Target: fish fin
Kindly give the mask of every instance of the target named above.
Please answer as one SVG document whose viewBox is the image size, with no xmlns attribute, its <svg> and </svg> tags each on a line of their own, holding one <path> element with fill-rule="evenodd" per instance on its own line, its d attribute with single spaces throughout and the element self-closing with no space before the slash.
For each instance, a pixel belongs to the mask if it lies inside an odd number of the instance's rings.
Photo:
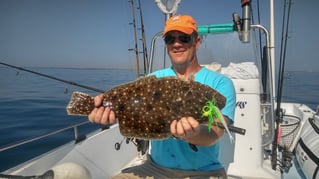
<svg viewBox="0 0 319 179">
<path fill-rule="evenodd" d="M 70 100 L 66 108 L 68 115 L 76 115 L 85 116 L 89 115 L 94 108 L 94 97 L 91 96 L 85 93 L 84 93 L 76 91 L 74 92 L 73 92 Z"/>
<path fill-rule="evenodd" d="M 187 77 L 187 81 L 195 81 L 195 74 L 193 73 L 191 74 Z"/>
<path fill-rule="evenodd" d="M 139 80 L 143 81 L 147 81 L 145 82 L 154 80 L 158 79 L 155 75 L 151 74 L 153 75 L 143 76 L 141 76 L 136 79 L 135 81 L 141 81 Z"/>
</svg>

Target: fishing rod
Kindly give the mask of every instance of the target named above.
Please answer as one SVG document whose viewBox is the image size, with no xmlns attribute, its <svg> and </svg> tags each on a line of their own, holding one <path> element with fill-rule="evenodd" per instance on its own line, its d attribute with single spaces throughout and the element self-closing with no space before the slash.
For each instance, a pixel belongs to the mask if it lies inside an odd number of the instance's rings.
<svg viewBox="0 0 319 179">
<path fill-rule="evenodd" d="M 106 91 L 104 90 L 99 89 L 84 85 L 62 79 L 56 77 L 41 73 L 24 68 L 9 64 L 2 62 L 0 62 L 0 64 L 6 66 L 17 69 L 23 71 L 24 71 L 35 74 L 41 76 L 51 79 L 61 82 L 71 85 L 76 86 L 90 90 L 101 93 L 103 93 Z"/>
<path fill-rule="evenodd" d="M 135 51 L 136 61 L 137 73 L 137 77 L 139 77 L 140 76 L 139 57 L 138 51 L 137 36 L 136 24 L 135 15 L 134 4 L 134 0 L 130 0 L 129 2 L 131 2 L 132 10 L 132 12 L 133 22 L 129 24 L 133 24 L 134 33 L 134 37 L 135 45 L 134 49 L 129 49 L 129 51 Z"/>
<path fill-rule="evenodd" d="M 287 46 L 288 32 L 290 15 L 291 5 L 291 0 L 285 0 L 284 3 L 285 3 L 284 8 L 283 17 L 282 32 L 281 47 L 280 54 L 279 75 L 278 79 L 277 100 L 276 115 L 276 126 L 274 139 L 272 151 L 273 154 L 272 159 L 272 169 L 275 170 L 277 166 L 277 154 L 278 144 L 280 140 L 281 126 L 281 125 L 283 118 L 281 107 L 282 94 L 283 88 L 283 82 L 285 67 L 286 48 Z M 288 7 L 287 18 L 285 17 L 286 15 L 286 5 L 288 2 Z"/>
<path fill-rule="evenodd" d="M 138 6 L 140 16 L 141 30 L 142 37 L 141 41 L 142 39 L 143 52 L 144 68 L 144 75 L 146 75 L 148 71 L 149 67 L 148 55 L 147 51 L 146 40 L 144 26 L 142 13 L 142 9 L 141 5 L 140 0 L 138 0 L 138 2 L 139 8 Z"/>
</svg>

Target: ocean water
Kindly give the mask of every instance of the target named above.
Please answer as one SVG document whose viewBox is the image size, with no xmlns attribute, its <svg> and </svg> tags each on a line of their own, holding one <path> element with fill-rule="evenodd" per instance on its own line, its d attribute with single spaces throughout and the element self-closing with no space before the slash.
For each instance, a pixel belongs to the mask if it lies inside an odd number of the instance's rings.
<svg viewBox="0 0 319 179">
<path fill-rule="evenodd" d="M 73 91 L 80 91 L 85 92 L 94 96 L 99 93 L 93 91 L 74 86 L 30 73 L 10 68 L 0 68 L 0 148 L 24 140 L 73 125 L 87 121 L 87 117 L 77 116 L 68 116 L 65 108 Z M 103 90 L 109 89 L 113 86 L 136 79 L 136 72 L 133 70 L 123 70 L 109 69 L 105 70 L 95 69 L 74 69 L 52 68 L 31 68 L 30 70 L 56 77 L 57 78 Z M 16 148 L 12 150 L 0 152 L 0 172 L 30 158 L 34 157 L 51 149 L 66 143 L 74 139 L 73 130 L 69 130 L 60 134 L 25 145 Z M 90 124 L 78 129 L 80 135 L 87 133 L 102 126 L 94 124 Z"/>
<path fill-rule="evenodd" d="M 287 72 L 284 79 L 285 79 L 283 83 L 283 101 L 286 102 L 295 102 L 305 104 L 315 110 L 319 104 L 319 72 L 303 72 L 297 71 L 295 72 Z"/>
<path fill-rule="evenodd" d="M 86 92 L 94 96 L 99 93 L 43 77 L 30 73 L 10 68 L 0 67 L 0 148 L 5 146 L 72 125 L 87 121 L 87 117 L 82 117 L 68 116 L 65 109 L 70 97 L 72 91 L 79 91 Z M 75 69 L 53 68 L 30 68 L 32 70 L 62 79 L 103 90 L 109 89 L 113 86 L 136 79 L 136 72 L 132 70 L 104 69 Z M 285 78 L 283 92 L 283 101 L 303 103 L 315 109 L 319 103 L 319 72 L 288 72 Z M 25 145 L 16 148 L 8 151 L 0 152 L 0 171 L 2 171 L 56 147 L 73 140 L 73 129 L 60 134 Z M 94 130 L 102 126 L 95 124 L 90 124 L 79 128 L 79 133 L 84 134 Z"/>
</svg>

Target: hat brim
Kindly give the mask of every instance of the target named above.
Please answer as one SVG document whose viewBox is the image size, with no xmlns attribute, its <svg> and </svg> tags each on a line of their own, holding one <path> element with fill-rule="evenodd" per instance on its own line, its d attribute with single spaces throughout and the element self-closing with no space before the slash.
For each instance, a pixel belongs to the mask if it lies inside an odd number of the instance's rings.
<svg viewBox="0 0 319 179">
<path fill-rule="evenodd" d="M 190 34 L 189 35 L 193 33 L 193 31 L 197 31 L 196 30 L 192 28 L 179 26 L 175 26 L 175 27 L 168 28 L 164 30 L 163 35 L 164 36 L 170 31 L 174 31 L 174 30 L 182 32 L 186 34 Z"/>
</svg>

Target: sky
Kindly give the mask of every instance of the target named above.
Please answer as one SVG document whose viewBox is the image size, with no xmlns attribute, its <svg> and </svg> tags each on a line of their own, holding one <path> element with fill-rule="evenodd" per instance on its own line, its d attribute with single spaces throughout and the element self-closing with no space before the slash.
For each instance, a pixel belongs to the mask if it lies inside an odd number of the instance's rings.
<svg viewBox="0 0 319 179">
<path fill-rule="evenodd" d="M 127 50 L 134 47 L 134 41 L 133 26 L 129 24 L 133 21 L 131 4 L 126 0 L 0 0 L 0 61 L 11 64 L 24 67 L 61 67 L 84 68 L 131 68 L 135 66 L 135 53 Z M 319 39 L 317 31 L 319 24 L 317 17 L 319 17 L 319 1 L 315 0 L 301 1 L 293 0 L 292 12 L 291 12 L 286 59 L 286 70 L 319 71 L 319 61 L 316 54 L 319 50 L 317 43 Z M 238 12 L 241 16 L 240 0 L 182 0 L 176 14 L 190 14 L 197 20 L 198 25 L 206 25 L 224 23 L 232 23 L 232 12 Z M 140 0 L 143 16 L 148 52 L 152 38 L 156 33 L 163 30 L 165 17 L 153 0 Z M 281 25 L 284 0 L 275 0 L 276 34 L 276 60 L 278 61 L 281 33 Z M 269 22 L 268 15 L 269 2 L 265 0 L 260 0 L 261 6 L 260 10 L 262 24 L 268 26 Z M 137 9 L 137 0 L 135 0 L 135 13 L 137 26 L 140 27 L 139 15 Z M 256 1 L 253 1 L 253 8 L 256 8 Z M 140 36 L 140 29 L 137 34 Z M 256 19 L 258 14 L 254 14 Z"/>
</svg>

